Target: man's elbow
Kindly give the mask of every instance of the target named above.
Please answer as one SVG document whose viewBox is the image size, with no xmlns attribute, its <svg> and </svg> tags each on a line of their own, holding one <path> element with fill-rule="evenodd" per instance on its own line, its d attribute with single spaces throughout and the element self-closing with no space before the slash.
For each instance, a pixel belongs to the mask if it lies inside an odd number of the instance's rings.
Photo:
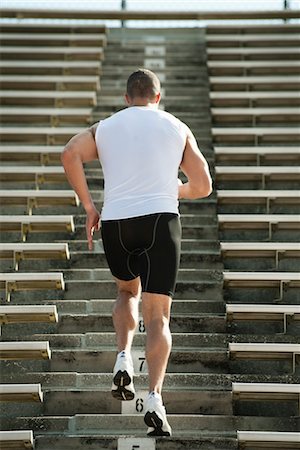
<svg viewBox="0 0 300 450">
<path fill-rule="evenodd" d="M 62 165 L 64 166 L 71 162 L 74 158 L 74 153 L 73 146 L 68 144 L 67 144 L 61 154 L 61 157 L 60 157 Z"/>
</svg>

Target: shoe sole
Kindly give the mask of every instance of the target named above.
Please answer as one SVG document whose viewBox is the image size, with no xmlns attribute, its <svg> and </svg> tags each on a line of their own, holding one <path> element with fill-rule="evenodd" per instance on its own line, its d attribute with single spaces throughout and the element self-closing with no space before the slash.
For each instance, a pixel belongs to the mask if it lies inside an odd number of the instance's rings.
<svg viewBox="0 0 300 450">
<path fill-rule="evenodd" d="M 113 397 L 119 400 L 124 401 L 128 401 L 133 400 L 135 396 L 135 392 L 126 388 L 126 386 L 129 386 L 132 382 L 132 380 L 127 371 L 126 370 L 124 371 L 118 371 L 116 375 L 114 376 L 113 381 L 113 382 L 117 388 L 118 389 L 112 389 L 111 392 Z"/>
<path fill-rule="evenodd" d="M 151 412 L 148 411 L 145 415 L 144 420 L 145 424 L 149 427 L 154 428 L 154 430 L 146 434 L 149 436 L 165 436 L 170 437 L 171 433 L 168 431 L 164 431 L 162 430 L 163 422 L 158 416 L 155 411 Z"/>
</svg>

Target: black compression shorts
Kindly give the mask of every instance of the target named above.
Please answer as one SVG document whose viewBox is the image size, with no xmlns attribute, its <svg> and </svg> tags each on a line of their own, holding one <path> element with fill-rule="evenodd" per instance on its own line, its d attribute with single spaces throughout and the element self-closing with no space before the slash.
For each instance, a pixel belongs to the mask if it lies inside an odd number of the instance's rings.
<svg viewBox="0 0 300 450">
<path fill-rule="evenodd" d="M 101 230 L 104 249 L 108 264 L 113 276 L 119 279 L 128 281 L 140 276 L 143 292 L 155 293 L 167 295 L 172 297 L 174 293 L 180 257 L 181 235 L 181 227 L 179 215 L 171 213 L 158 213 L 138 217 L 116 220 L 101 221 Z"/>
</svg>

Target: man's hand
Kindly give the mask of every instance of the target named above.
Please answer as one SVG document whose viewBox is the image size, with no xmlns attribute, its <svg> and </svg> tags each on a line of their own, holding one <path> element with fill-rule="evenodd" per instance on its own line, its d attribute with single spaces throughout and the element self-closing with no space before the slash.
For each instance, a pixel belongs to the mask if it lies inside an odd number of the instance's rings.
<svg viewBox="0 0 300 450">
<path fill-rule="evenodd" d="M 91 209 L 87 211 L 86 224 L 86 232 L 88 243 L 88 247 L 90 251 L 93 249 L 93 237 L 94 231 L 99 231 L 100 229 L 100 213 L 95 209 L 97 208 L 93 207 Z"/>
</svg>

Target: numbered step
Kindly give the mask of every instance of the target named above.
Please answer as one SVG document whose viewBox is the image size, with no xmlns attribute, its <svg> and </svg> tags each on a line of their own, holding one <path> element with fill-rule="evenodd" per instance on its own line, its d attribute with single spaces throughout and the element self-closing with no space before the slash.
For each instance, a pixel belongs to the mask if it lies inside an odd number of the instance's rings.
<svg viewBox="0 0 300 450">
<path fill-rule="evenodd" d="M 124 414 L 139 414 L 144 415 L 145 411 L 145 403 L 148 395 L 148 391 L 144 390 L 143 391 L 141 390 L 142 391 L 137 391 L 134 399 L 130 401 L 122 402 L 121 405 L 121 413 Z"/>
<path fill-rule="evenodd" d="M 146 374 L 148 373 L 148 369 L 144 350 L 133 350 L 132 352 L 132 356 L 134 369 L 134 373 L 137 375 L 142 374 Z"/>
<path fill-rule="evenodd" d="M 118 441 L 118 450 L 154 450 L 156 449 L 155 440 L 154 438 L 119 438 Z"/>
<path fill-rule="evenodd" d="M 135 331 L 137 333 L 145 333 L 146 331 L 144 321 L 142 317 L 140 316 L 138 321 L 138 325 Z"/>
<path fill-rule="evenodd" d="M 161 46 L 155 45 L 157 46 L 146 46 L 145 49 L 145 56 L 148 57 L 165 57 L 166 53 L 166 51 L 165 46 Z"/>
</svg>

